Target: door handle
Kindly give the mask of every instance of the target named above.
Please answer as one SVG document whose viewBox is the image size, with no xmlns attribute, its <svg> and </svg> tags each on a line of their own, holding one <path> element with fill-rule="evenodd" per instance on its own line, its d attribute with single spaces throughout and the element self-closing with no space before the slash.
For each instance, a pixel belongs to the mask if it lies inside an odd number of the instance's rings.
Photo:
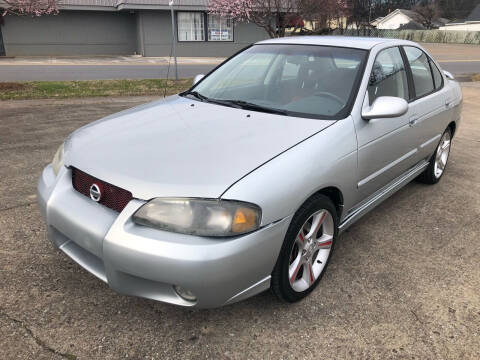
<svg viewBox="0 0 480 360">
<path fill-rule="evenodd" d="M 449 99 L 446 99 L 445 101 L 445 105 L 447 109 L 451 107 L 453 100 Z"/>
<path fill-rule="evenodd" d="M 409 121 L 409 123 L 410 127 L 414 126 L 417 122 L 418 121 L 418 117 L 416 116 L 412 116 Z"/>
</svg>

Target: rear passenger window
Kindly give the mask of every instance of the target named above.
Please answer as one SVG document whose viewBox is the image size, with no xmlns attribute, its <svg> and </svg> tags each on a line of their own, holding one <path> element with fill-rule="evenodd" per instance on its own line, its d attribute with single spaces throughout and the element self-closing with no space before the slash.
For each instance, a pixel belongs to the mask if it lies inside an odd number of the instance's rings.
<svg viewBox="0 0 480 360">
<path fill-rule="evenodd" d="M 385 96 L 390 96 L 402 98 L 408 101 L 409 99 L 407 77 L 402 56 L 398 47 L 394 47 L 382 51 L 378 55 L 373 66 L 368 88 L 370 104 L 372 104 L 378 97 Z"/>
<path fill-rule="evenodd" d="M 404 47 L 412 72 L 416 96 L 418 98 L 426 95 L 434 91 L 435 88 L 431 70 L 430 67 L 429 60 L 425 53 L 419 49 L 414 47 L 409 47 Z"/>
<path fill-rule="evenodd" d="M 437 90 L 441 88 L 443 84 L 443 76 L 442 76 L 440 71 L 435 64 L 430 58 L 429 60 L 433 74 L 435 89 Z"/>
</svg>

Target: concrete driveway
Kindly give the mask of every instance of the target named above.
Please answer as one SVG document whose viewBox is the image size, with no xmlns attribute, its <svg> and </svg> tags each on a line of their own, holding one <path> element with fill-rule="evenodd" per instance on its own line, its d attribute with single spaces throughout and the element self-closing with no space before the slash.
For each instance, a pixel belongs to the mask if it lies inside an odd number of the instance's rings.
<svg viewBox="0 0 480 360">
<path fill-rule="evenodd" d="M 71 131 L 88 122 L 147 100 L 135 98 L 56 101 L 26 101 L 0 102 L 0 359 L 186 359 L 190 358 L 243 359 L 247 358 L 282 359 L 480 359 L 480 101 L 480 85 L 464 85 L 465 105 L 463 123 L 455 138 L 448 170 L 437 186 L 427 186 L 413 182 L 365 217 L 340 237 L 331 264 L 320 286 L 304 301 L 294 304 L 282 304 L 268 292 L 232 306 L 207 311 L 186 309 L 140 299 L 118 295 L 51 246 L 35 203 L 36 181 L 43 166 L 49 162 L 56 148 Z"/>
</svg>

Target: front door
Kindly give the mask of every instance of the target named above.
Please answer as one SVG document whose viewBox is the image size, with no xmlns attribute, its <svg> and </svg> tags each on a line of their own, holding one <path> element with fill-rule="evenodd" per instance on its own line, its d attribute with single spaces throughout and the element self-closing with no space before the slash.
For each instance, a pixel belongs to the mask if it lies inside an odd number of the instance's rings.
<svg viewBox="0 0 480 360">
<path fill-rule="evenodd" d="M 416 140 L 410 122 L 413 113 L 409 110 L 405 115 L 395 118 L 385 118 L 369 120 L 359 119 L 355 122 L 358 145 L 358 177 L 357 181 L 359 201 L 368 197 L 400 175 L 415 164 L 415 154 L 417 150 Z M 407 74 L 401 51 L 398 47 L 383 49 L 377 56 L 372 71 L 364 106 L 371 106 L 377 98 L 384 96 L 390 96 L 402 98 L 408 101 L 410 97 Z"/>
</svg>

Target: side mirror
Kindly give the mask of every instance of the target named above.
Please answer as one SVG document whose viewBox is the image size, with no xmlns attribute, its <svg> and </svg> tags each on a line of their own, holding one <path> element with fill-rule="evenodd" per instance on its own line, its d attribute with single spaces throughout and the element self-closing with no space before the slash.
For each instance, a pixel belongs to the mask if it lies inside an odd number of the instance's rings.
<svg viewBox="0 0 480 360">
<path fill-rule="evenodd" d="M 368 120 L 380 118 L 390 118 L 399 117 L 407 113 L 408 109 L 408 105 L 407 101 L 401 98 L 395 97 L 384 96 L 376 99 L 373 104 L 362 111 L 362 118 Z"/>
<path fill-rule="evenodd" d="M 195 76 L 193 80 L 193 85 L 197 84 L 200 80 L 201 80 L 206 76 L 203 74 L 199 74 Z"/>
<path fill-rule="evenodd" d="M 455 79 L 452 73 L 451 73 L 447 71 L 443 70 L 444 75 L 450 80 L 455 80 Z"/>
</svg>

